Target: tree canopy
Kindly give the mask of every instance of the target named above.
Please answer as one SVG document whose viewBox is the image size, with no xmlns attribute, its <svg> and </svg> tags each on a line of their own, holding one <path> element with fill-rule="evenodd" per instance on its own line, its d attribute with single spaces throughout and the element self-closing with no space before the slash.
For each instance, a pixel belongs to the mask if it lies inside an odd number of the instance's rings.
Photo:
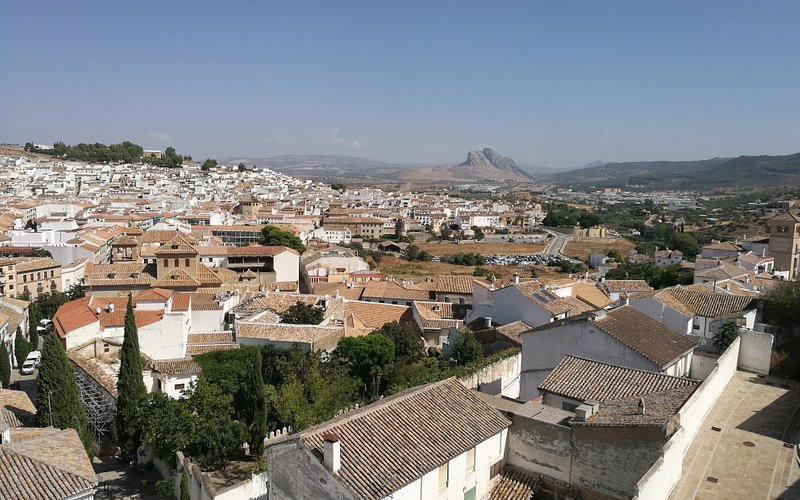
<svg viewBox="0 0 800 500">
<path fill-rule="evenodd" d="M 453 343 L 451 356 L 458 364 L 463 365 L 479 360 L 483 357 L 483 347 L 478 341 L 473 331 L 467 327 L 463 327 L 458 333 Z"/>
<path fill-rule="evenodd" d="M 305 246 L 299 237 L 292 233 L 273 226 L 265 226 L 262 230 L 260 243 L 267 246 L 284 246 L 295 249 L 300 253 L 305 252 Z"/>
<path fill-rule="evenodd" d="M 386 374 L 395 357 L 395 346 L 393 342 L 382 334 L 376 332 L 362 337 L 344 337 L 339 340 L 335 353 L 337 357 L 349 366 L 352 374 L 362 380 L 369 394 L 371 394 L 373 399 L 377 397 L 380 387 L 382 377 Z"/>
<path fill-rule="evenodd" d="M 305 304 L 304 302 L 298 301 L 296 303 L 280 314 L 281 323 L 308 325 L 316 325 L 322 322 L 323 318 L 324 312 L 321 308 L 314 306 Z"/>
<path fill-rule="evenodd" d="M 11 368 L 9 358 L 9 353 L 6 347 L 5 342 L 0 342 L 0 382 L 3 388 L 7 389 L 9 387 L 10 383 Z"/>
<path fill-rule="evenodd" d="M 713 344 L 717 354 L 722 354 L 734 341 L 738 336 L 739 328 L 735 319 L 731 319 L 724 322 L 719 328 L 714 337 Z"/>
</svg>

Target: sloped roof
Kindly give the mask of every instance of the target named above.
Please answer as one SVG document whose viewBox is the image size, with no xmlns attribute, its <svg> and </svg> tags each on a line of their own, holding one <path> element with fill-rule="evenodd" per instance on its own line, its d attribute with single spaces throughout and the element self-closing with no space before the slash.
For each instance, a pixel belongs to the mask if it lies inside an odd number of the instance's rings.
<svg viewBox="0 0 800 500">
<path fill-rule="evenodd" d="M 61 499 L 91 490 L 97 485 L 97 479 L 77 432 L 73 429 L 62 430 L 51 428 L 21 428 L 11 431 L 11 443 L 0 446 L 0 497 L 10 499 Z"/>
<path fill-rule="evenodd" d="M 192 243 L 186 237 L 179 233 L 178 232 L 173 238 L 159 246 L 155 251 L 155 255 L 158 257 L 178 255 L 191 255 L 196 256 L 197 252 Z"/>
<path fill-rule="evenodd" d="M 604 363 L 567 354 L 548 375 L 538 388 L 543 391 L 579 401 L 596 401 L 600 403 L 600 410 L 585 424 L 604 425 L 662 425 L 674 414 L 697 387 L 699 382 L 689 379 L 676 377 Z M 640 398 L 644 400 L 647 409 L 643 415 L 639 415 L 637 409 Z"/>
<path fill-rule="evenodd" d="M 644 280 L 606 280 L 604 283 L 608 290 L 615 292 L 642 291 L 650 291 L 654 289 Z"/>
<path fill-rule="evenodd" d="M 533 475 L 508 464 L 503 470 L 499 477 L 493 483 L 490 490 L 488 500 L 534 500 L 534 494 L 538 489 L 539 483 L 539 479 L 538 475 Z"/>
<path fill-rule="evenodd" d="M 696 346 L 690 338 L 667 327 L 658 321 L 630 306 L 623 306 L 610 311 L 603 317 L 594 321 L 594 325 L 634 351 L 661 367 L 667 366 L 676 359 Z"/>
<path fill-rule="evenodd" d="M 183 358 L 179 359 L 152 360 L 151 364 L 151 368 L 155 371 L 165 374 L 172 375 L 186 375 L 199 374 L 201 371 L 201 367 L 190 358 Z"/>
<path fill-rule="evenodd" d="M 0 412 L 2 412 L 2 420 L 10 427 L 20 427 L 24 425 L 32 425 L 36 413 L 36 409 L 26 392 L 20 390 L 0 389 Z"/>
<path fill-rule="evenodd" d="M 472 294 L 472 289 L 474 278 L 470 276 L 440 275 L 435 281 L 435 291 L 445 293 L 468 294 Z"/>
<path fill-rule="evenodd" d="M 416 309 L 421 318 L 422 327 L 433 329 L 458 328 L 463 324 L 463 320 L 454 318 L 453 309 L 453 304 L 444 302 L 423 302 L 415 301 L 412 306 Z"/>
<path fill-rule="evenodd" d="M 353 321 L 349 326 L 346 322 L 346 334 L 349 335 L 369 333 L 374 330 L 380 328 L 387 323 L 395 322 L 402 323 L 413 323 L 413 319 L 410 307 L 402 305 L 397 305 L 355 301 L 345 301 L 344 307 L 345 321 L 349 320 Z"/>
<path fill-rule="evenodd" d="M 429 299 L 429 292 L 414 286 L 404 286 L 397 282 L 385 281 L 370 281 L 365 284 L 364 290 L 361 297 L 384 299 L 394 299 L 408 301 L 424 301 Z"/>
<path fill-rule="evenodd" d="M 779 221 L 796 222 L 800 222 L 800 215 L 790 211 L 786 211 L 771 218 L 770 221 Z"/>
<path fill-rule="evenodd" d="M 661 290 L 652 294 L 637 295 L 631 299 L 636 300 L 640 297 L 653 297 L 671 307 L 688 316 L 717 317 L 755 308 L 756 303 L 753 297 L 714 293 L 710 290 L 706 292 L 700 291 L 696 288 L 691 289 L 679 285 Z"/>
<path fill-rule="evenodd" d="M 341 467 L 336 477 L 358 498 L 380 499 L 401 488 L 510 426 L 510 421 L 469 391 L 454 378 L 403 391 L 304 431 L 298 437 L 300 443 L 317 455 L 322 452 L 324 435 L 331 432 L 339 438 L 341 449 Z"/>
<path fill-rule="evenodd" d="M 201 282 L 191 276 L 185 271 L 179 268 L 170 268 L 165 275 L 153 282 L 152 286 L 165 288 L 184 287 L 196 287 L 200 286 Z"/>
</svg>

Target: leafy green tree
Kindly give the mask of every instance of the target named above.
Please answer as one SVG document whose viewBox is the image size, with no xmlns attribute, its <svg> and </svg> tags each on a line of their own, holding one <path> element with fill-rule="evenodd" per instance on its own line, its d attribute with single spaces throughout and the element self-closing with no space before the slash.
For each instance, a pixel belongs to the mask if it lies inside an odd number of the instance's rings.
<svg viewBox="0 0 800 500">
<path fill-rule="evenodd" d="M 450 239 L 452 236 L 453 232 L 451 228 L 447 225 L 446 224 L 442 224 L 440 228 L 440 235 L 442 239 Z"/>
<path fill-rule="evenodd" d="M 247 171 L 247 168 L 245 164 L 243 163 L 239 163 L 237 166 L 238 173 L 239 172 L 243 172 Z"/>
<path fill-rule="evenodd" d="M 738 337 L 739 329 L 735 319 L 731 319 L 724 322 L 719 328 L 714 337 L 714 347 L 718 354 L 722 354 L 734 341 Z"/>
<path fill-rule="evenodd" d="M 688 233 L 676 232 L 673 237 L 670 246 L 675 249 L 683 253 L 686 258 L 693 259 L 700 253 L 700 247 L 696 238 Z"/>
<path fill-rule="evenodd" d="M 142 369 L 137 327 L 133 310 L 132 299 L 129 294 L 125 318 L 124 335 L 123 344 L 119 352 L 120 368 L 117 384 L 118 393 L 116 423 L 119 443 L 124 452 L 130 455 L 134 455 L 141 444 L 141 430 L 137 413 L 140 405 L 147 395 L 146 389 L 143 381 Z"/>
<path fill-rule="evenodd" d="M 78 283 L 74 283 L 76 284 L 71 285 L 67 292 L 69 300 L 76 300 L 85 297 L 85 290 L 82 284 Z"/>
<path fill-rule="evenodd" d="M 267 404 L 262 369 L 262 356 L 260 350 L 256 350 L 254 362 L 250 370 L 250 380 L 248 392 L 250 407 L 250 441 L 251 449 L 255 450 L 256 456 L 262 456 L 264 442 L 267 432 Z"/>
<path fill-rule="evenodd" d="M 483 357 L 483 350 L 482 346 L 478 341 L 473 331 L 464 326 L 459 332 L 451 348 L 451 356 L 458 364 L 463 365 L 479 360 Z"/>
<path fill-rule="evenodd" d="M 471 228 L 474 233 L 474 238 L 476 241 L 480 241 L 484 239 L 485 237 L 483 230 L 480 227 L 476 226 L 472 226 Z"/>
<path fill-rule="evenodd" d="M 344 184 L 340 183 L 334 183 L 330 185 L 331 189 L 342 192 L 346 189 L 346 186 Z"/>
<path fill-rule="evenodd" d="M 260 243 L 266 246 L 285 246 L 296 250 L 302 254 L 305 250 L 305 246 L 300 238 L 294 234 L 290 232 L 282 230 L 274 226 L 265 226 L 262 230 Z"/>
<path fill-rule="evenodd" d="M 415 361 L 421 358 L 424 352 L 424 345 L 421 337 L 413 327 L 407 323 L 401 324 L 397 322 L 391 322 L 386 324 L 371 333 L 380 334 L 392 341 L 395 347 L 395 360 L 406 363 Z"/>
<path fill-rule="evenodd" d="M 194 439 L 185 449 L 189 456 L 199 457 L 201 461 L 207 464 L 224 464 L 250 437 L 247 427 L 244 423 L 233 420 L 232 415 L 234 410 L 231 396 L 222 392 L 220 388 L 203 380 L 199 379 L 186 400 L 190 411 L 196 418 Z"/>
<path fill-rule="evenodd" d="M 201 170 L 206 171 L 207 171 L 213 168 L 217 167 L 218 163 L 215 159 L 210 159 L 210 158 L 205 160 L 203 164 L 201 166 Z"/>
<path fill-rule="evenodd" d="M 402 256 L 406 259 L 410 261 L 428 261 L 433 260 L 431 256 L 428 252 L 420 250 L 418 246 L 411 244 L 406 247 L 402 252 Z"/>
<path fill-rule="evenodd" d="M 90 453 L 93 442 L 93 438 L 88 428 L 86 414 L 80 398 L 74 371 L 70 362 L 57 336 L 51 335 L 44 337 L 42 359 L 39 369 L 36 404 L 36 422 L 39 427 L 46 427 L 51 426 L 62 429 L 72 428 L 77 431 L 87 452 Z"/>
<path fill-rule="evenodd" d="M 2 388 L 8 388 L 10 384 L 11 366 L 10 367 L 9 354 L 5 342 L 0 342 L 0 383 L 2 384 Z"/>
<path fill-rule="evenodd" d="M 324 311 L 318 307 L 306 304 L 298 300 L 296 303 L 280 314 L 281 322 L 291 324 L 314 325 L 321 323 L 323 319 Z"/>
<path fill-rule="evenodd" d="M 52 256 L 51 252 L 45 249 L 39 248 L 35 248 L 28 254 L 32 257 L 45 258 L 52 258 Z"/>
<path fill-rule="evenodd" d="M 335 353 L 337 357 L 350 367 L 351 373 L 362 380 L 366 389 L 366 393 L 371 395 L 373 399 L 377 398 L 382 377 L 387 374 L 395 357 L 395 347 L 393 342 L 382 334 L 375 333 L 360 337 L 344 337 L 339 340 Z"/>
<path fill-rule="evenodd" d="M 159 391 L 147 395 L 140 405 L 137 418 L 141 429 L 141 437 L 143 442 L 149 444 L 153 449 L 154 454 L 157 458 L 168 461 L 172 460 L 176 451 L 184 450 L 195 439 L 196 431 L 196 421 L 185 401 L 172 399 L 165 393 Z"/>
<path fill-rule="evenodd" d="M 32 351 L 31 345 L 25 338 L 22 333 L 21 328 L 18 327 L 16 333 L 14 341 L 15 358 L 17 362 L 17 366 L 21 367 L 29 353 Z"/>
<path fill-rule="evenodd" d="M 224 393 L 232 396 L 236 418 L 248 420 L 248 414 L 251 407 L 249 391 L 249 382 L 251 378 L 252 367 L 255 361 L 255 352 L 259 348 L 243 346 L 243 348 L 211 352 L 198 355 L 193 359 L 201 366 L 202 370 L 200 377 L 208 382 L 221 388 Z"/>
<path fill-rule="evenodd" d="M 395 236 L 399 238 L 400 237 L 404 234 L 405 230 L 405 225 L 404 221 L 402 217 L 397 217 L 396 221 L 395 222 Z"/>
<path fill-rule="evenodd" d="M 800 282 L 796 281 L 780 281 L 771 290 L 764 295 L 763 317 L 768 324 L 773 325 L 786 332 L 790 332 L 794 326 L 800 325 Z"/>
</svg>

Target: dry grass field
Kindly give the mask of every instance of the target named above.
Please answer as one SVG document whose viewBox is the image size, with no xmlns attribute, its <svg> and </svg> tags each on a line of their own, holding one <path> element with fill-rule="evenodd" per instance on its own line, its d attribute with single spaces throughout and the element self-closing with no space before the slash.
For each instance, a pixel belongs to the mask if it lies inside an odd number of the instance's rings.
<svg viewBox="0 0 800 500">
<path fill-rule="evenodd" d="M 398 277 L 418 278 L 427 276 L 446 275 L 472 275 L 475 268 L 471 266 L 462 266 L 450 264 L 427 262 L 411 262 L 391 256 L 384 256 L 377 266 L 377 270 L 385 274 Z M 536 266 L 480 266 L 494 273 L 498 279 L 511 279 L 515 273 L 523 277 L 530 277 L 532 268 L 536 269 L 537 277 L 555 277 L 564 275 L 558 273 L 557 269 L 538 265 Z"/>
<path fill-rule="evenodd" d="M 592 253 L 604 253 L 610 250 L 615 250 L 624 256 L 635 247 L 634 243 L 624 238 L 575 238 L 570 240 L 565 247 L 563 253 L 568 256 L 583 261 Z"/>
<path fill-rule="evenodd" d="M 510 255 L 527 255 L 542 252 L 546 246 L 529 243 L 517 243 L 490 241 L 491 242 L 483 241 L 481 242 L 469 241 L 456 244 L 451 242 L 427 242 L 419 240 L 414 243 L 422 250 L 426 251 L 430 254 L 436 256 L 459 253 L 475 253 L 485 255 L 491 254 Z"/>
</svg>

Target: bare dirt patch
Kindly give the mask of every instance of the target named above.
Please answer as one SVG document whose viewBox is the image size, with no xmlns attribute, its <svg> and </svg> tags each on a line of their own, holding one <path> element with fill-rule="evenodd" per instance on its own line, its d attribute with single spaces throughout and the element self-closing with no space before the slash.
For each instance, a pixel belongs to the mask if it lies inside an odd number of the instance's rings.
<svg viewBox="0 0 800 500">
<path fill-rule="evenodd" d="M 529 243 L 496 242 L 496 241 L 484 241 L 478 242 L 472 241 L 456 243 L 450 242 L 428 242 L 420 241 L 414 242 L 418 247 L 432 255 L 437 256 L 459 253 L 475 253 L 483 255 L 493 254 L 504 255 L 528 255 L 543 252 L 545 245 Z"/>
<path fill-rule="evenodd" d="M 608 251 L 615 250 L 624 256 L 635 247 L 634 243 L 624 238 L 575 238 L 570 240 L 564 248 L 563 253 L 568 256 L 580 260 L 584 260 L 592 253 L 600 253 L 604 254 Z"/>
</svg>

